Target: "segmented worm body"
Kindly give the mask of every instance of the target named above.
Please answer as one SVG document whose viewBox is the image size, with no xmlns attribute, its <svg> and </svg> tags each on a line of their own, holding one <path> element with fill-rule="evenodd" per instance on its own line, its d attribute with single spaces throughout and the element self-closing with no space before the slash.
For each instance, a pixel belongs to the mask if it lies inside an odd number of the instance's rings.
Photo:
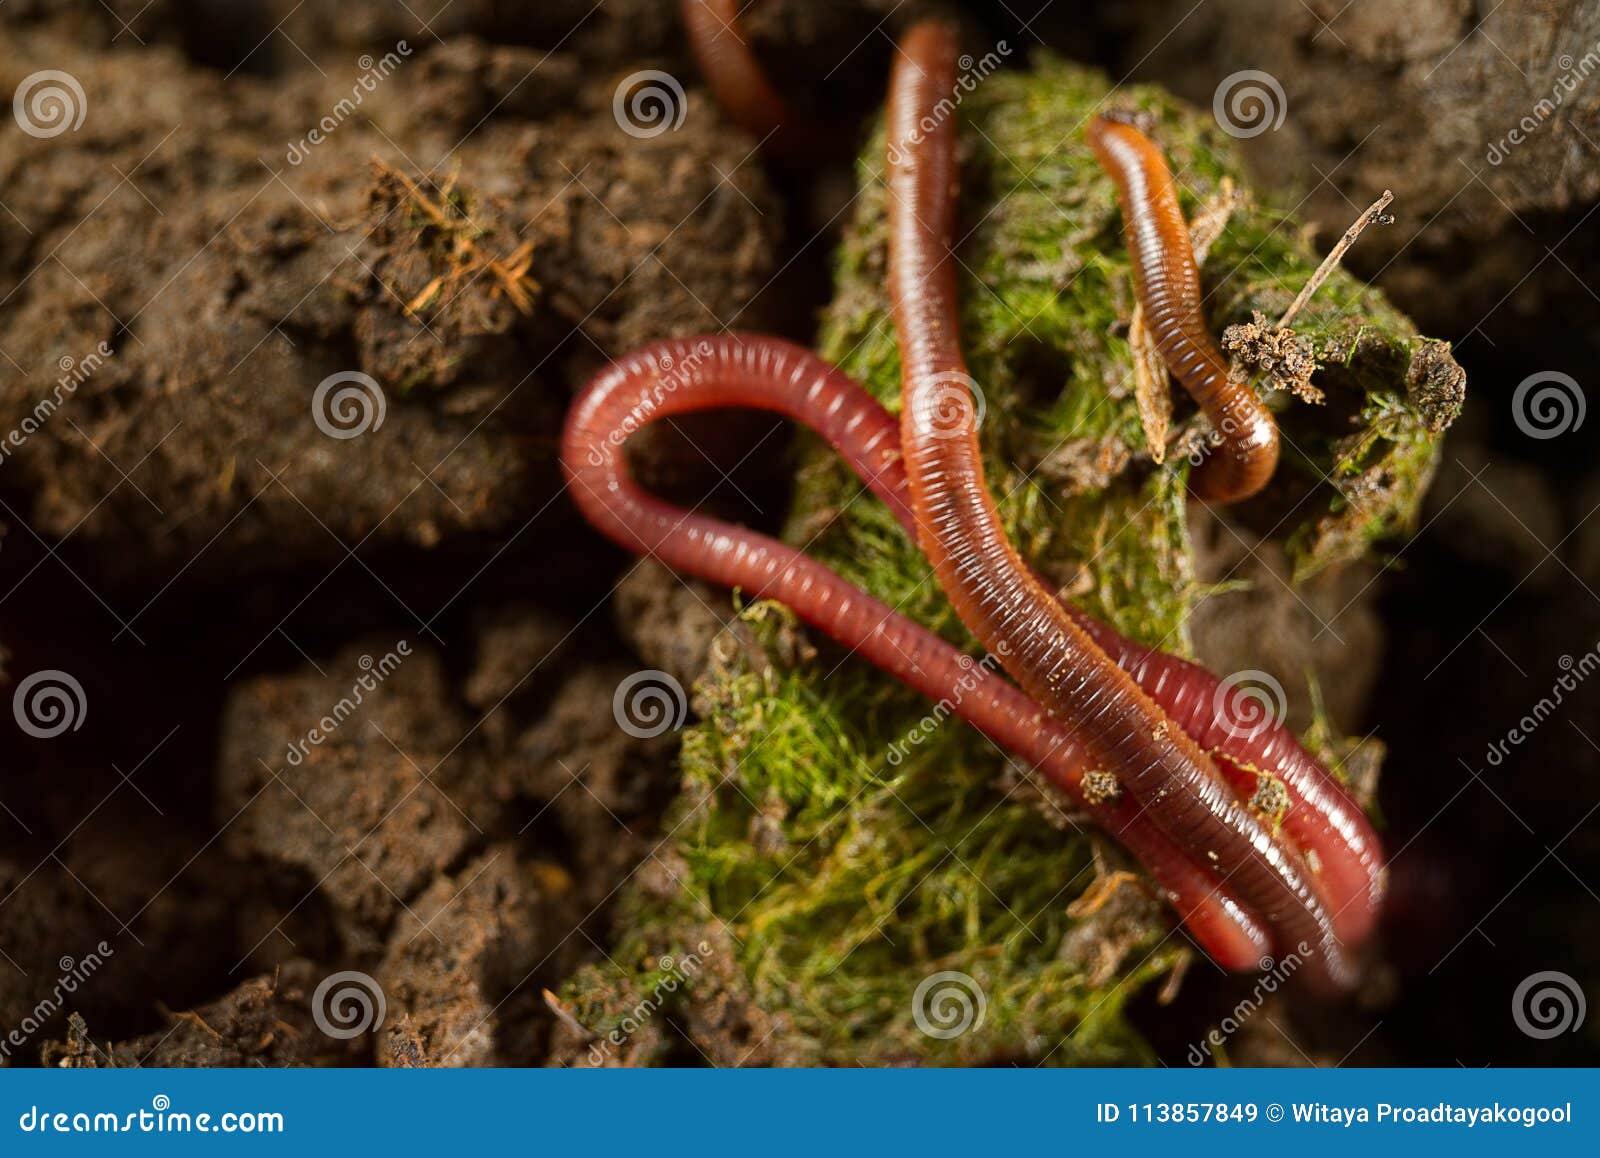
<svg viewBox="0 0 1600 1158">
<path fill-rule="evenodd" d="M 1316 862 L 1312 879 L 1328 908 L 1339 937 L 1347 945 L 1358 945 L 1372 930 L 1383 901 L 1386 878 L 1382 843 L 1360 806 L 1280 722 L 1248 713 L 1266 710 L 1260 705 L 1241 705 L 1236 690 L 1202 666 L 1128 640 L 1108 626 L 1069 605 L 1068 612 L 1093 640 L 1207 753 L 1236 791 L 1249 800 L 1266 779 L 1282 785 L 1285 795 L 1281 832 Z"/>
<path fill-rule="evenodd" d="M 1150 332 L 1166 366 L 1201 406 L 1219 442 L 1190 475 L 1195 494 L 1208 501 L 1224 503 L 1245 499 L 1260 491 L 1272 477 L 1279 457 L 1278 428 L 1270 412 L 1245 382 L 1230 378 L 1228 365 L 1207 331 L 1202 311 L 1199 277 L 1171 172 L 1159 148 L 1133 124 L 1104 115 L 1093 118 L 1087 130 L 1087 141 L 1115 183 L 1133 269 L 1135 290 Z"/>
<path fill-rule="evenodd" d="M 796 111 L 769 80 L 739 29 L 740 0 L 682 0 L 682 12 L 692 51 L 721 109 L 735 124 L 785 158 L 810 156 L 817 152 L 823 137 L 817 125 Z"/>
<path fill-rule="evenodd" d="M 970 382 L 960 350 L 953 260 L 950 255 L 956 176 L 954 122 L 937 111 L 954 87 L 957 49 L 953 28 L 932 22 L 915 26 L 902 42 L 892 75 L 889 104 L 889 285 L 902 364 L 901 443 L 919 542 L 960 618 L 1034 699 L 1058 719 L 1070 721 L 1090 760 L 1112 770 L 1169 837 L 1209 858 L 1237 895 L 1273 929 L 1281 953 L 1307 946 L 1309 977 L 1326 987 L 1345 985 L 1353 978 L 1330 913 L 1302 859 L 1278 841 L 1237 797 L 1209 757 L 1092 640 L 1042 587 L 1008 540 L 985 482 L 972 400 L 961 385 Z"/>
<path fill-rule="evenodd" d="M 1225 968 L 1251 969 L 1272 944 L 1259 918 L 1242 906 L 1209 865 L 1196 861 L 1153 824 L 1133 797 L 1085 790 L 1082 779 L 1092 768 L 1071 729 L 997 674 L 793 548 L 755 532 L 671 506 L 639 488 L 628 469 L 622 446 L 637 430 L 670 415 L 715 408 L 746 407 L 774 411 L 806 424 L 833 445 L 873 490 L 909 524 L 896 421 L 849 378 L 799 347 L 769 337 L 721 335 L 653 344 L 622 359 L 596 377 L 569 413 L 562 440 L 562 460 L 571 495 L 589 521 L 624 549 L 653 557 L 674 570 L 788 605 L 805 621 L 930 698 L 953 704 L 953 711 L 1030 764 L 1078 801 L 1149 869 L 1201 946 Z"/>
<path fill-rule="evenodd" d="M 823 437 L 914 537 L 915 529 L 894 416 L 849 378 L 799 346 L 760 335 L 728 334 L 713 337 L 663 341 L 643 348 L 596 378 L 569 423 L 562 450 L 576 500 L 589 518 L 630 551 L 649 553 L 678 526 L 664 527 L 619 514 L 621 498 L 630 512 L 639 493 L 617 452 L 632 434 L 667 415 L 734 407 L 770 410 L 805 425 Z M 1214 758 L 1237 790 L 1249 796 L 1265 776 L 1285 786 L 1283 830 L 1300 848 L 1318 858 L 1317 884 L 1333 910 L 1342 940 L 1354 944 L 1369 932 L 1381 896 L 1382 862 L 1380 842 L 1360 808 L 1276 719 L 1246 720 L 1228 700 L 1228 685 L 1199 665 L 1135 643 L 1077 608 L 1062 604 L 1069 615 L 1172 719 Z M 1081 799 L 1082 754 L 1066 729 L 1029 703 L 1004 716 L 962 714 L 1005 749 L 1038 764 L 1054 783 Z M 705 557 L 685 551 L 682 569 L 710 580 L 750 589 L 755 573 L 733 581 L 705 567 Z M 1148 864 L 1154 862 L 1119 817 L 1100 815 L 1098 820 Z M 1169 873 L 1156 873 L 1185 917 L 1203 909 Z M 1195 916 L 1188 922 L 1215 959 L 1227 959 Z M 835 627 L 826 630 L 849 647 L 861 646 L 861 637 Z M 718 523 L 720 533 L 760 540 L 753 533 Z M 952 700 L 949 683 L 925 692 L 942 700 Z M 956 667 L 970 674 L 970 660 L 950 648 Z M 805 567 L 821 567 L 796 555 Z M 654 525 L 653 539 L 640 530 Z"/>
</svg>

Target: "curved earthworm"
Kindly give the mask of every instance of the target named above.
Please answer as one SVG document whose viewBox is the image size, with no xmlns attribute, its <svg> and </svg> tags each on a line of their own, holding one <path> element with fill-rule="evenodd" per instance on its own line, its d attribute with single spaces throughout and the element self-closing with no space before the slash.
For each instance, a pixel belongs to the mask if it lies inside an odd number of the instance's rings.
<svg viewBox="0 0 1600 1158">
<path fill-rule="evenodd" d="M 1226 969 L 1252 969 L 1272 945 L 1261 923 L 1203 861 L 1197 864 L 1152 822 L 1126 792 L 1085 789 L 1084 776 L 1094 769 L 1072 731 L 1011 684 L 931 632 L 870 597 L 803 553 L 755 532 L 673 507 L 640 489 L 628 469 L 622 446 L 639 429 L 669 415 L 730 406 L 768 409 L 803 422 L 836 447 L 871 487 L 903 516 L 904 490 L 895 420 L 846 376 L 799 347 L 770 337 L 721 336 L 656 343 L 625 357 L 596 376 L 569 412 L 562 439 L 562 461 L 573 499 L 592 525 L 625 549 L 656 558 L 670 568 L 790 606 L 802 619 L 930 698 L 940 700 L 1002 747 L 1029 762 L 1085 807 L 1103 829 L 1117 838 L 1146 866 L 1204 950 Z"/>
<path fill-rule="evenodd" d="M 1235 788 L 1248 797 L 1264 775 L 1282 782 L 1287 797 L 1282 829 L 1319 864 L 1314 878 L 1333 911 L 1340 936 L 1348 945 L 1361 941 L 1370 930 L 1382 892 L 1382 847 L 1361 809 L 1280 722 L 1232 720 L 1224 682 L 1199 665 L 1135 643 L 1088 614 L 1063 603 L 1075 622 L 1185 731 L 1214 758 Z M 619 415 L 609 442 L 668 413 L 736 406 L 779 412 L 822 435 L 914 538 L 915 531 L 895 418 L 860 386 L 807 351 L 784 341 L 753 334 L 662 341 L 641 349 L 630 365 L 649 363 L 649 372 L 607 380 Z M 1013 731 L 995 739 L 1008 750 L 1018 747 Z M 670 395 L 670 410 L 659 409 Z"/>
<path fill-rule="evenodd" d="M 889 285 L 902 364 L 902 449 L 920 544 L 959 617 L 990 652 L 997 654 L 1031 698 L 1071 725 L 1093 761 L 1112 770 L 1158 825 L 1182 847 L 1204 852 L 1245 904 L 1266 918 L 1281 954 L 1305 943 L 1311 980 L 1326 986 L 1347 985 L 1354 979 L 1328 910 L 1299 860 L 1238 800 L 1210 759 L 1090 638 L 1041 586 L 1007 539 L 985 482 L 967 373 L 960 351 L 954 269 L 949 251 L 956 179 L 954 122 L 940 111 L 955 83 L 956 40 L 951 26 L 930 21 L 914 27 L 904 40 L 893 70 L 889 104 Z M 1162 322 L 1149 310 L 1153 330 Z"/>
<path fill-rule="evenodd" d="M 1133 272 L 1135 289 L 1149 331 L 1167 367 L 1199 404 L 1219 441 L 1190 476 L 1195 494 L 1208 501 L 1227 503 L 1249 498 L 1265 486 L 1275 470 L 1279 454 L 1278 428 L 1269 410 L 1245 382 L 1230 378 L 1228 365 L 1206 329 L 1201 308 L 1200 285 L 1188 229 L 1182 215 L 1170 169 L 1158 147 L 1133 124 L 1105 114 L 1092 119 L 1086 134 L 1091 148 L 1116 185 Z"/>
<path fill-rule="evenodd" d="M 735 124 L 783 157 L 814 156 L 823 138 L 817 126 L 794 109 L 772 84 L 747 43 L 741 37 L 738 25 L 741 0 L 682 0 L 682 12 L 692 51 L 721 109 Z"/>
</svg>

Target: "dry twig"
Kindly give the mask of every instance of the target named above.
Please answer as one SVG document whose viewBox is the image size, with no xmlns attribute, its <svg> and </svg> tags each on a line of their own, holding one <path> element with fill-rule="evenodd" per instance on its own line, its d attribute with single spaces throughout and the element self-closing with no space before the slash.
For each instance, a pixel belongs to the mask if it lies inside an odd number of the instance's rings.
<svg viewBox="0 0 1600 1158">
<path fill-rule="evenodd" d="M 1310 298 L 1336 267 L 1344 255 L 1369 224 L 1392 224 L 1393 217 L 1383 212 L 1392 201 L 1394 196 L 1391 190 L 1385 190 L 1381 197 L 1370 206 L 1348 229 L 1302 288 L 1297 296 L 1276 324 L 1276 329 L 1288 328 Z"/>
<path fill-rule="evenodd" d="M 374 158 L 373 165 L 381 175 L 397 180 L 409 198 L 430 222 L 451 238 L 454 265 L 450 270 L 433 278 L 405 306 L 405 312 L 412 317 L 447 287 L 473 279 L 479 272 L 487 272 L 494 281 L 493 293 L 503 293 L 518 311 L 528 316 L 533 310 L 533 295 L 540 287 L 530 273 L 534 248 L 533 241 L 524 241 L 507 256 L 499 258 L 486 255 L 462 229 L 467 224 L 429 197 L 418 185 L 402 172 Z"/>
</svg>

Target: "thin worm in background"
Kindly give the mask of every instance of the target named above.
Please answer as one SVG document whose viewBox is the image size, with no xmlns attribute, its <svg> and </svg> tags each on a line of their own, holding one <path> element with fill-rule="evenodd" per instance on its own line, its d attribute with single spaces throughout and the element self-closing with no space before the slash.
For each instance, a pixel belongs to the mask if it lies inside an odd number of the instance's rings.
<svg viewBox="0 0 1600 1158">
<path fill-rule="evenodd" d="M 764 143 L 768 150 L 786 158 L 801 158 L 818 154 L 824 136 L 817 125 L 794 109 L 769 80 L 739 29 L 740 0 L 682 0 L 682 13 L 691 48 L 720 108 L 737 126 Z"/>
<path fill-rule="evenodd" d="M 965 364 L 960 353 L 954 267 L 949 253 L 956 183 L 955 123 L 939 109 L 954 87 L 957 46 L 952 27 L 929 21 L 915 26 L 902 42 L 891 80 L 888 123 L 890 293 L 902 361 L 902 449 L 920 544 L 959 617 L 990 652 L 997 654 L 1030 697 L 1073 726 L 1093 761 L 1112 770 L 1160 828 L 1181 845 L 1208 857 L 1239 897 L 1269 923 L 1279 954 L 1308 949 L 1307 976 L 1325 989 L 1348 986 L 1354 978 L 1330 913 L 1305 867 L 1238 799 L 1208 756 L 1093 641 L 1040 585 L 1007 539 L 985 482 Z M 1146 309 L 1154 332 L 1168 321 L 1158 310 Z"/>
<path fill-rule="evenodd" d="M 1220 442 L 1191 473 L 1191 486 L 1200 499 L 1228 504 L 1251 497 L 1265 486 L 1274 473 L 1279 455 L 1279 430 L 1269 410 L 1245 382 L 1230 378 L 1228 366 L 1204 325 L 1198 272 L 1170 170 L 1159 148 L 1134 125 L 1108 114 L 1095 117 L 1085 132 L 1089 145 L 1115 184 L 1131 261 L 1135 288 L 1147 326 L 1168 369 L 1200 405 Z"/>
</svg>

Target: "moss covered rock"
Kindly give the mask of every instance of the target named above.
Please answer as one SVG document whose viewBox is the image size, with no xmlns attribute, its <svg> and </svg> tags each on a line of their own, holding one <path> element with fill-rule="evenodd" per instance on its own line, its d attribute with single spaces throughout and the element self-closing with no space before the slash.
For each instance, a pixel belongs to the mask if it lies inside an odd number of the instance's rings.
<svg viewBox="0 0 1600 1158">
<path fill-rule="evenodd" d="M 1130 996 L 1173 971 L 1190 950 L 1132 865 L 1067 803 L 972 730 L 839 649 L 811 644 L 781 608 L 757 604 L 720 640 L 696 694 L 701 720 L 683 736 L 683 794 L 668 822 L 670 847 L 621 904 L 611 961 L 581 973 L 564 995 L 583 1027 L 603 1035 L 648 1004 L 652 1026 L 628 1060 L 824 1063 L 1130 1063 L 1149 1054 L 1122 1014 Z M 996 74 L 963 100 L 961 284 L 964 347 L 983 402 L 982 438 L 991 485 L 1018 548 L 1089 610 L 1135 638 L 1187 654 L 1190 612 L 1203 597 L 1188 531 L 1187 456 L 1201 421 L 1181 397 L 1169 445 L 1152 455 L 1136 401 L 1128 331 L 1134 299 L 1113 187 L 1082 141 L 1082 125 L 1103 102 L 1146 112 L 1177 176 L 1190 218 L 1216 204 L 1237 167 L 1229 142 L 1209 120 L 1152 88 L 1109 89 L 1102 75 L 1045 58 L 1028 73 Z M 1438 456 L 1438 437 L 1459 410 L 1464 380 L 1443 344 L 1426 340 L 1373 290 L 1336 270 L 1295 321 L 1294 349 L 1316 361 L 1317 405 L 1259 383 L 1283 424 L 1285 459 L 1269 491 L 1228 515 L 1289 552 L 1299 578 L 1349 563 L 1413 520 Z M 924 561 L 888 513 L 825 448 L 807 439 L 787 538 L 902 612 L 971 647 Z M 837 295 L 824 320 L 820 350 L 893 408 L 899 388 L 898 355 L 888 308 L 883 136 L 861 158 L 856 216 L 839 254 Z M 1279 316 L 1319 263 L 1294 219 L 1246 200 L 1234 207 L 1203 261 L 1207 316 L 1214 332 Z M 724 962 L 661 997 L 660 961 L 703 943 Z"/>
</svg>

